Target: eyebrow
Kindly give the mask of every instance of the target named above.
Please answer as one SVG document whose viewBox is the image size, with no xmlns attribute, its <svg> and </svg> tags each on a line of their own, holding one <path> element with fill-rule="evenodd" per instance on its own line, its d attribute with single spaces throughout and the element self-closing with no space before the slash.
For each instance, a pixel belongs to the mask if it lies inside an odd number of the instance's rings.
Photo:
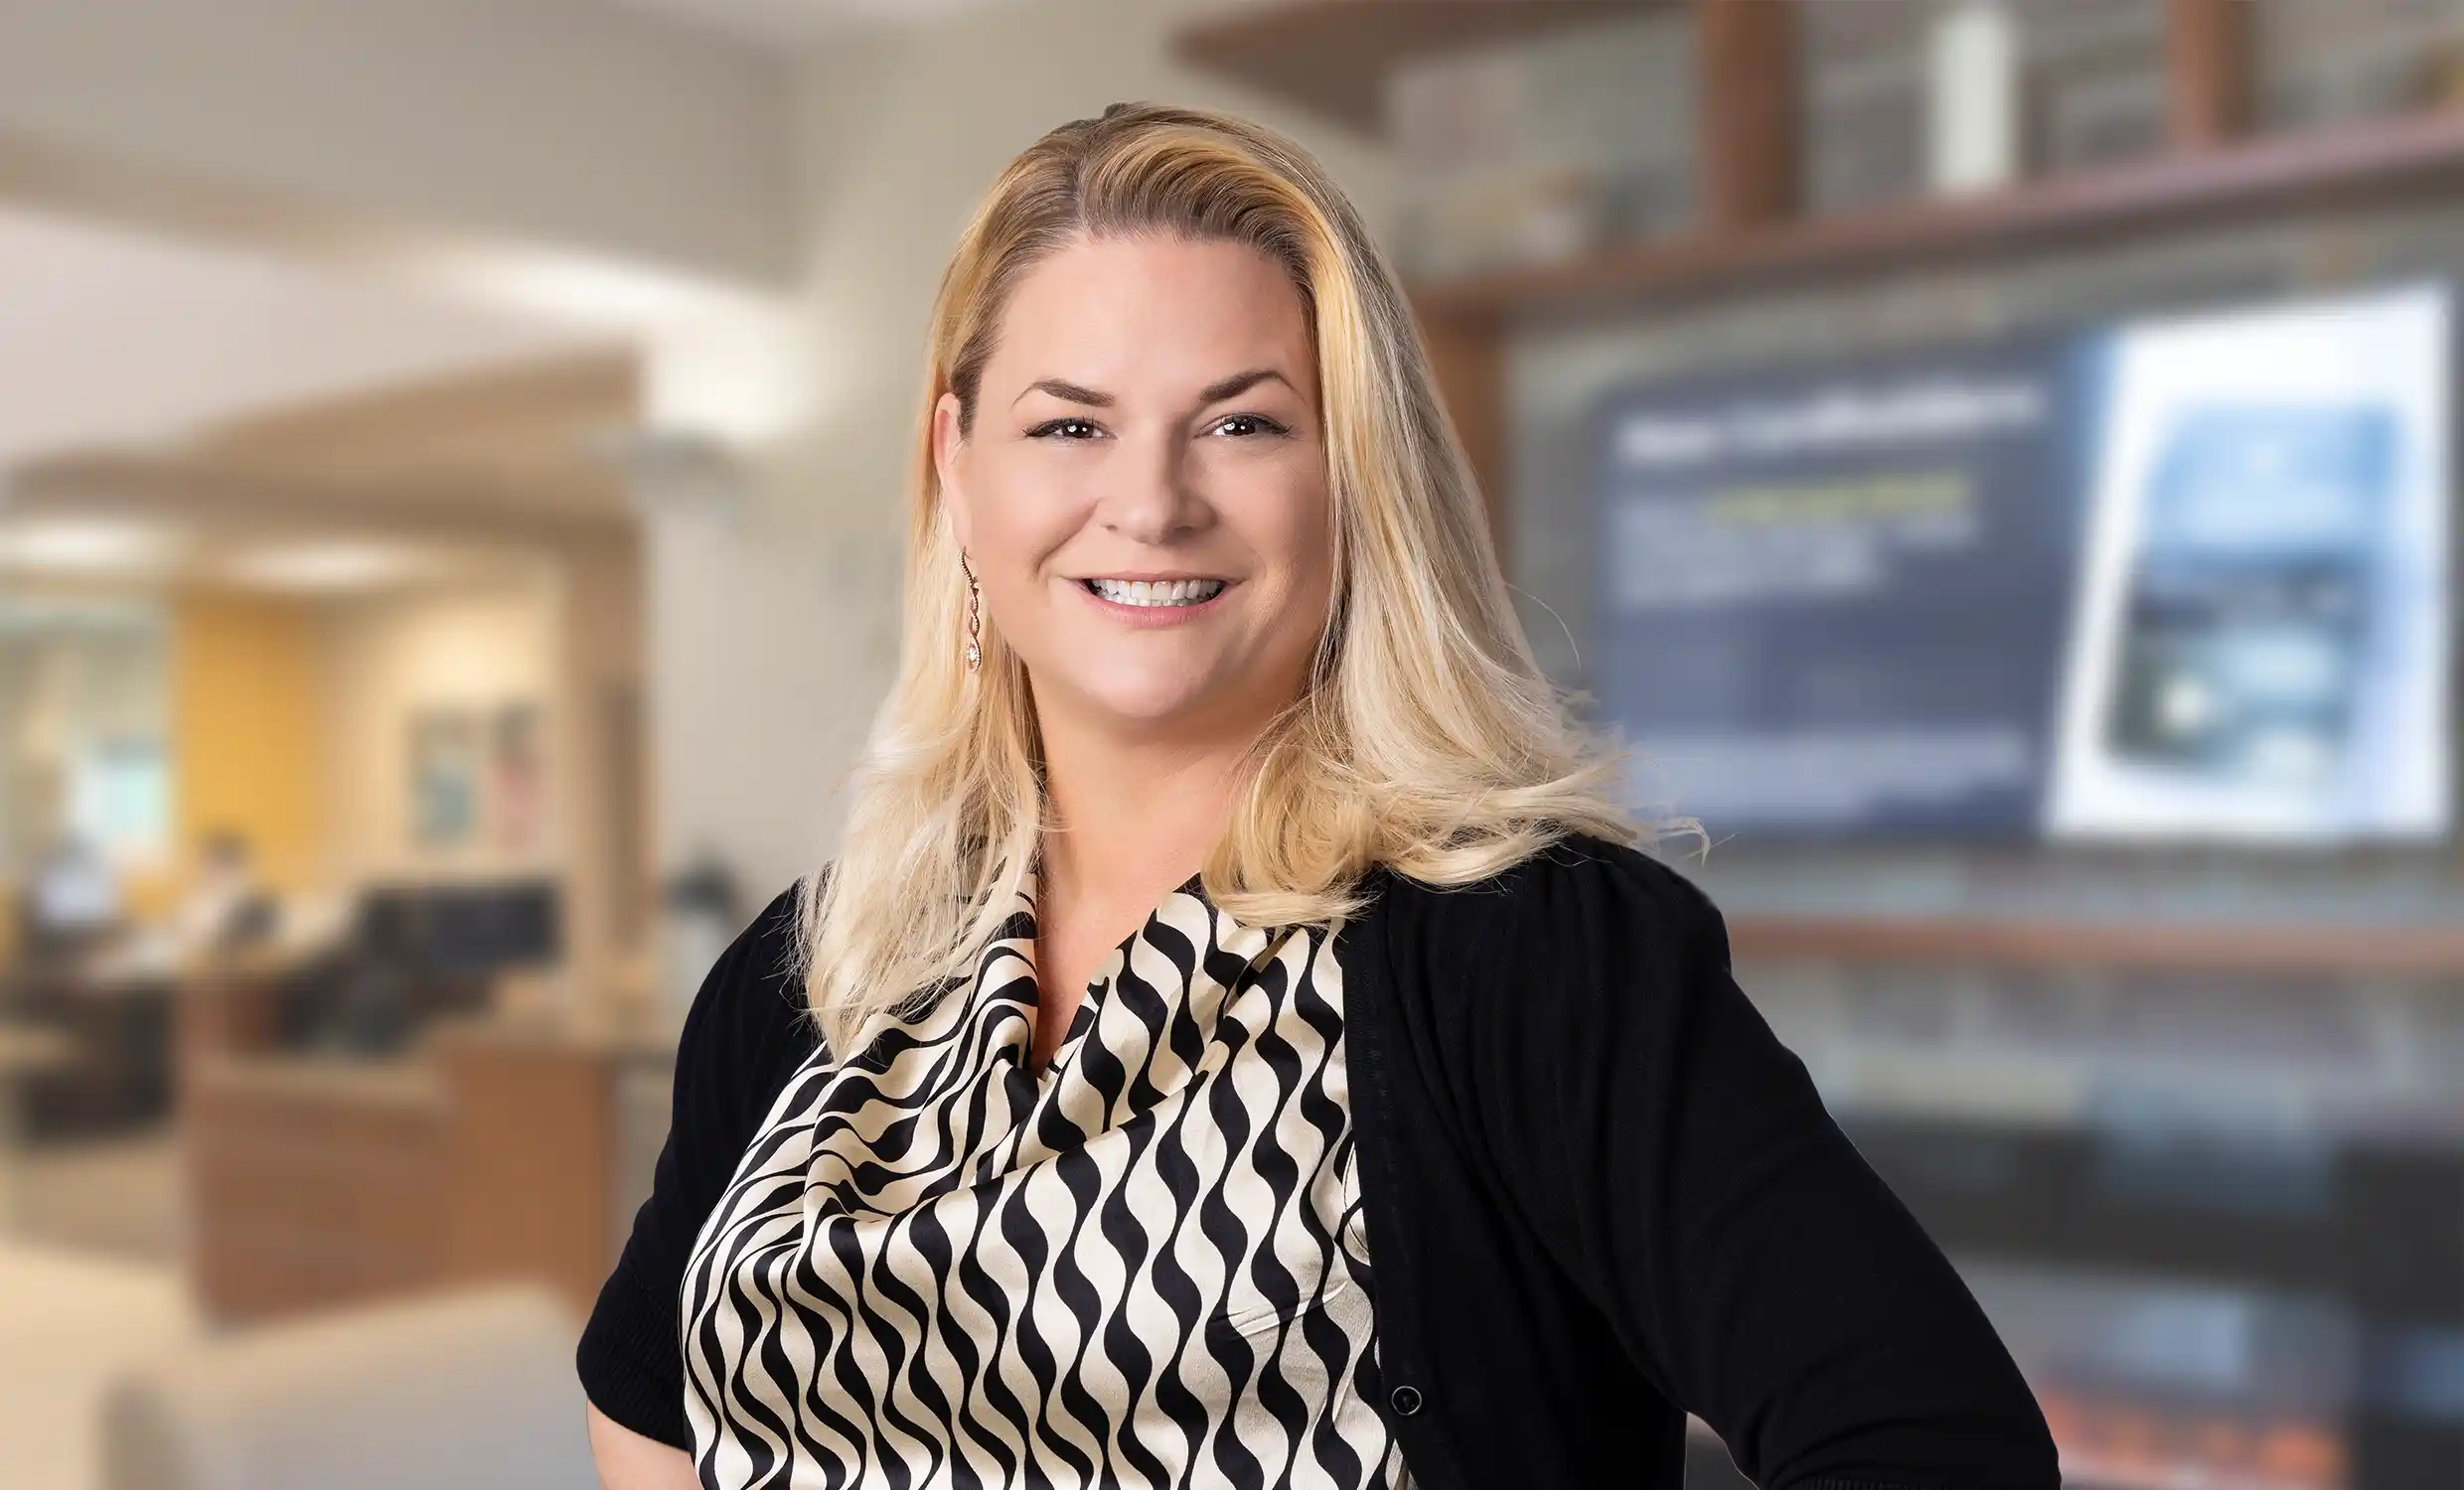
<svg viewBox="0 0 2464 1490">
<path fill-rule="evenodd" d="M 1111 394 L 1055 377 L 1047 377 L 1030 384 L 1013 401 L 1013 405 L 1028 393 L 1040 390 L 1062 400 L 1104 407 L 1110 406 L 1116 401 Z"/>
<path fill-rule="evenodd" d="M 1221 379 L 1201 390 L 1198 402 L 1201 406 L 1232 397 L 1263 381 L 1274 380 L 1293 386 L 1282 373 L 1272 369 L 1254 369 Z M 1040 390 L 1062 400 L 1100 407 L 1111 407 L 1117 402 L 1113 394 L 1055 377 L 1046 377 L 1029 384 L 1018 397 L 1023 398 L 1027 392 Z"/>
<path fill-rule="evenodd" d="M 1282 382 L 1290 389 L 1291 384 L 1280 372 L 1270 369 L 1256 369 L 1221 379 L 1202 390 L 1199 401 L 1202 406 L 1234 396 L 1263 381 L 1270 379 Z"/>
</svg>

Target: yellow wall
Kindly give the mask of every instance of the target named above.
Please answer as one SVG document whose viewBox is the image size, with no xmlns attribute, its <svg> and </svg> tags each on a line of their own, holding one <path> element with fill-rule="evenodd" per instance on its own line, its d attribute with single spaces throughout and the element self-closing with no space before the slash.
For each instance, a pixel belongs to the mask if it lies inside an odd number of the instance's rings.
<svg viewBox="0 0 2464 1490">
<path fill-rule="evenodd" d="M 317 618 L 308 606 L 279 598 L 198 593 L 182 597 L 173 611 L 172 729 L 176 843 L 180 862 L 190 864 L 206 832 L 233 828 L 249 839 L 259 879 L 278 889 L 307 889 L 323 867 L 323 729 L 319 711 Z"/>
</svg>

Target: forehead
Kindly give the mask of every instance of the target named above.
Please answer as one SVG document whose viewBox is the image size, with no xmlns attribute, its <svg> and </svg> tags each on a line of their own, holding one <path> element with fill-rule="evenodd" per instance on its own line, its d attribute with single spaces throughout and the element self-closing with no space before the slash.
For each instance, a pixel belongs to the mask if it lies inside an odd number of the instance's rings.
<svg viewBox="0 0 2464 1490">
<path fill-rule="evenodd" d="M 1033 265 L 1011 295 L 986 375 L 989 384 L 1016 385 L 1055 375 L 1121 394 L 1176 391 L 1256 367 L 1282 371 L 1306 393 L 1314 371 L 1309 332 L 1301 297 L 1283 266 L 1248 244 L 1142 234 L 1134 237 L 1081 237 Z"/>
</svg>

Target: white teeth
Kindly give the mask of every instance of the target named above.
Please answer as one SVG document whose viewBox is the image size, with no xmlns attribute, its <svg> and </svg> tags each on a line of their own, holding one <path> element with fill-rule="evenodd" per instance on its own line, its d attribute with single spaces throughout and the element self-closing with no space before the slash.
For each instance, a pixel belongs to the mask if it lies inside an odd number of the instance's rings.
<svg viewBox="0 0 2464 1490">
<path fill-rule="evenodd" d="M 1158 582 L 1137 581 L 1133 582 L 1098 578 L 1086 582 L 1102 598 L 1121 604 L 1146 607 L 1194 605 L 1210 600 L 1222 590 L 1225 582 L 1218 580 L 1185 580 Z"/>
</svg>

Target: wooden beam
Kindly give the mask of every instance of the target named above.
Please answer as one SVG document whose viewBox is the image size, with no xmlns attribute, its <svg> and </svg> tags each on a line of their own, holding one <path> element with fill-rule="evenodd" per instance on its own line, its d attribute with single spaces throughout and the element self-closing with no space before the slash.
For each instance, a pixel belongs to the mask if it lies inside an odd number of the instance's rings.
<svg viewBox="0 0 2464 1490">
<path fill-rule="evenodd" d="M 211 538 L 394 538 L 515 548 L 544 546 L 630 534 L 635 522 L 618 497 L 575 482 L 550 493 L 533 483 L 520 488 L 485 480 L 392 479 L 344 485 L 274 477 L 203 456 L 174 451 L 164 454 L 55 456 L 20 469 L 11 488 L 9 510 L 18 515 L 169 521 L 205 531 Z"/>
<path fill-rule="evenodd" d="M 2252 65 L 2250 36 L 2254 7 L 2250 0 L 2169 0 L 2168 76 L 2172 144 L 2178 150 L 2205 150 L 2242 137 L 2249 127 Z"/>
<path fill-rule="evenodd" d="M 1796 0 L 1696 0 L 1697 193 L 1699 224 L 1712 234 L 1771 224 L 1795 216 L 1799 207 L 1800 110 L 1799 32 Z"/>
<path fill-rule="evenodd" d="M 1422 314 L 1420 319 L 1435 380 L 1478 483 L 1498 563 L 1509 576 L 1511 523 L 1505 456 L 1505 381 L 1502 337 L 1499 325 L 1485 317 Z"/>
<path fill-rule="evenodd" d="M 1927 199 L 1811 218 L 1745 232 L 1696 231 L 1676 240 L 1615 247 L 1563 264 L 1492 271 L 1412 285 L 1413 301 L 1427 322 L 1461 316 L 1511 323 L 1596 316 L 1604 311 L 1682 299 L 1689 304 L 1786 282 L 1846 285 L 1946 266 L 2028 258 L 2304 213 L 2451 201 L 2464 184 L 2464 113 L 2451 110 L 2265 137 L 2187 157 L 2169 156 L 2057 176 L 1974 198 Z"/>
<path fill-rule="evenodd" d="M 246 525 L 257 518 L 282 517 L 329 529 L 377 524 L 405 528 L 470 529 L 516 539 L 539 533 L 596 528 L 630 531 L 635 518 L 620 479 L 586 448 L 591 437 L 637 424 L 642 402 L 640 361 L 631 350 L 582 352 L 354 393 L 224 423 L 165 451 L 101 449 L 57 453 L 17 468 L 14 497 L 27 507 L 68 502 L 107 511 L 196 500 L 199 520 Z"/>
<path fill-rule="evenodd" d="M 1734 956 L 1745 961 L 1906 966 L 1967 966 L 2046 969 L 2104 969 L 2238 977 L 2289 976 L 2464 979 L 2464 929 L 2426 924 L 2366 925 L 2119 922 L 2006 915 L 1942 916 L 1761 915 L 1742 913 L 1728 920 Z"/>
</svg>

